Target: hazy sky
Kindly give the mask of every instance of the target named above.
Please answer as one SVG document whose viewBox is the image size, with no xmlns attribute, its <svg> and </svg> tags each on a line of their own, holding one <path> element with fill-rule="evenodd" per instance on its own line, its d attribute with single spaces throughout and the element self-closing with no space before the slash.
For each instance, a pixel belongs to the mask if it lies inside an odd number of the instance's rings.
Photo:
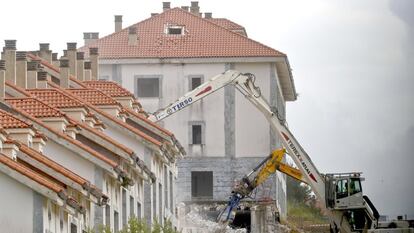
<svg viewBox="0 0 414 233">
<path fill-rule="evenodd" d="M 321 172 L 336 172 L 363 171 L 365 176 L 364 193 L 369 196 L 381 213 L 390 215 L 407 214 L 414 218 L 414 114 L 414 1 L 410 0 L 346 0 L 304 1 L 261 0 L 251 1 L 229 0 L 200 0 L 201 12 L 213 12 L 213 17 L 225 17 L 245 26 L 249 37 L 288 54 L 299 96 L 298 101 L 288 103 L 288 121 L 291 129 Z M 66 42 L 76 41 L 82 46 L 82 32 L 98 31 L 102 37 L 114 31 L 113 14 L 124 14 L 124 27 L 142 20 L 154 12 L 161 12 L 161 0 L 84 1 L 74 0 L 65 2 L 52 0 L 24 1 L 15 0 L 2 3 L 0 18 L 0 44 L 6 39 L 17 39 L 18 50 L 36 50 L 39 42 L 51 42 L 51 49 L 61 52 L 66 46 Z M 190 5 L 190 1 L 172 1 L 172 6 Z"/>
</svg>

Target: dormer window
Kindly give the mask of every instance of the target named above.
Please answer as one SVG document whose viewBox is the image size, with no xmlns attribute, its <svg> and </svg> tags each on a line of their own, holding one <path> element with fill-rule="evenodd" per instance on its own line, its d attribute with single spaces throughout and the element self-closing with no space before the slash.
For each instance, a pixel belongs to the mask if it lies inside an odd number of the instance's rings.
<svg viewBox="0 0 414 233">
<path fill-rule="evenodd" d="M 166 28 L 165 33 L 168 35 L 184 35 L 185 33 L 184 34 L 185 30 L 184 32 L 184 26 L 180 25 L 166 25 Z"/>
</svg>

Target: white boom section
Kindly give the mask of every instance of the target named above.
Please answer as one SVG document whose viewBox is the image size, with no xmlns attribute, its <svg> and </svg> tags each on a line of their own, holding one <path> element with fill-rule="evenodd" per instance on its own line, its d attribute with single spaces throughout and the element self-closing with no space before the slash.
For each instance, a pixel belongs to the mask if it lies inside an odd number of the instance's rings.
<svg viewBox="0 0 414 233">
<path fill-rule="evenodd" d="M 325 185 L 322 177 L 308 155 L 306 153 L 285 125 L 284 120 L 279 119 L 277 112 L 273 112 L 270 106 L 262 96 L 259 88 L 254 85 L 254 76 L 250 74 L 243 74 L 233 70 L 229 70 L 212 78 L 195 89 L 193 91 L 189 92 L 165 108 L 157 111 L 149 118 L 155 121 L 159 121 L 177 112 L 218 90 L 229 84 L 234 85 L 257 109 L 261 111 L 269 122 L 275 132 L 279 134 L 284 146 L 303 174 L 309 185 L 311 185 L 312 189 L 325 206 Z"/>
</svg>

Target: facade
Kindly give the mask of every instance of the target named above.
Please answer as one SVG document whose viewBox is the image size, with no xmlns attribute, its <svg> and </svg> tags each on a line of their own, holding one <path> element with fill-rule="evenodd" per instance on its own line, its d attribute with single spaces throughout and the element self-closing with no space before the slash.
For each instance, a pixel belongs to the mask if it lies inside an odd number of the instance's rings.
<svg viewBox="0 0 414 233">
<path fill-rule="evenodd" d="M 175 160 L 183 155 L 183 149 L 171 132 L 147 120 L 138 101 L 127 91 L 116 83 L 96 81 L 96 75 L 98 71 L 97 60 L 85 61 L 81 52 L 76 53 L 76 44 L 68 43 L 68 51 L 58 62 L 46 44 L 41 44 L 40 51 L 24 52 L 16 51 L 16 41 L 6 41 L 0 62 L 0 124 L 2 132 L 0 162 L 0 187 L 9 198 L 2 199 L 3 206 L 10 206 L 11 212 L 0 211 L 0 218 L 8 232 L 63 232 L 78 233 L 105 225 L 115 232 L 123 228 L 131 216 L 150 220 L 156 219 L 163 223 L 167 218 L 175 223 L 173 192 L 177 173 Z M 91 88 L 86 85 L 87 81 L 96 86 Z M 16 219 L 23 219 L 20 225 Z"/>
<path fill-rule="evenodd" d="M 100 39 L 88 40 L 85 46 L 78 50 L 86 52 L 91 48 L 98 48 L 100 52 L 99 66 L 100 68 L 99 79 L 116 81 L 136 96 L 146 111 L 150 113 L 166 106 L 211 77 L 230 69 L 256 74 L 256 83 L 261 89 L 262 93 L 284 118 L 286 101 L 296 101 L 296 94 L 287 55 L 248 38 L 246 31 L 242 26 L 223 18 L 212 18 L 212 13 L 205 13 L 203 18 L 197 2 L 192 2 L 191 7 L 174 8 L 170 9 L 170 3 L 164 2 L 162 13 L 152 14 L 150 18 L 122 29 L 122 16 L 115 16 L 115 26 L 116 32 Z M 227 202 L 233 183 L 249 171 L 274 149 L 281 146 L 279 139 L 271 132 L 270 127 L 262 115 L 245 100 L 243 96 L 232 87 L 225 87 L 197 103 L 158 123 L 173 131 L 189 155 L 178 162 L 177 201 L 187 203 L 209 203 L 214 204 Z M 278 173 L 262 186 L 256 196 L 256 200 L 269 199 L 274 201 L 282 217 L 286 217 L 286 188 L 285 177 Z"/>
</svg>

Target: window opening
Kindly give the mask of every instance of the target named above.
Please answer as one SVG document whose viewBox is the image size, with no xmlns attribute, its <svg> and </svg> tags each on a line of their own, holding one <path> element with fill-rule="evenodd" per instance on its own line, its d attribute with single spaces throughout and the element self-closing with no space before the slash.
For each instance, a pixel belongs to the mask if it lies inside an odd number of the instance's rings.
<svg viewBox="0 0 414 233">
<path fill-rule="evenodd" d="M 192 172 L 191 173 L 191 183 L 192 197 L 195 198 L 212 198 L 213 196 L 213 172 L 211 171 L 194 171 Z"/>
</svg>

